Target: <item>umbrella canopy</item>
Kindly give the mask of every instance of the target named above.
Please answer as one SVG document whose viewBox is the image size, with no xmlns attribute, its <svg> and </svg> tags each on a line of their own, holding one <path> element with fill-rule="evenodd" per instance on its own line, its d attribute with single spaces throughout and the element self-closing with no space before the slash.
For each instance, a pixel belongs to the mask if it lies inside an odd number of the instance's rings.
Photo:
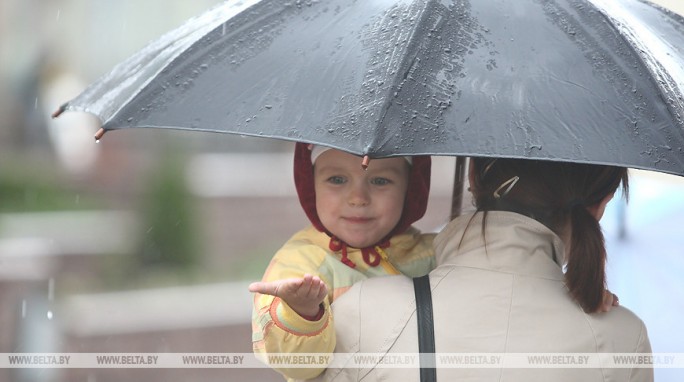
<svg viewBox="0 0 684 382">
<path fill-rule="evenodd" d="M 321 144 L 372 157 L 420 154 L 525 158 L 617 165 L 684 175 L 684 18 L 640 0 L 322 0 L 318 1 L 248 0 L 226 2 L 160 38 L 113 70 L 60 109 L 91 112 L 101 118 L 104 130 L 138 127 L 189 129 L 268 137 Z"/>
</svg>

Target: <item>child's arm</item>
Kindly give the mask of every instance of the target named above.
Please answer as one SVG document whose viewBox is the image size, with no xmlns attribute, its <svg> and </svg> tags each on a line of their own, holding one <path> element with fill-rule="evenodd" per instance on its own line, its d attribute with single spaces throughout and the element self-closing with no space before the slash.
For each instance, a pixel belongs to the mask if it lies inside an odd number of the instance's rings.
<svg viewBox="0 0 684 382">
<path fill-rule="evenodd" d="M 294 379 L 310 379 L 320 374 L 327 366 L 336 342 L 333 320 L 330 308 L 332 280 L 327 279 L 324 274 L 319 274 L 327 253 L 318 246 L 285 245 L 273 258 L 261 282 L 250 285 L 250 290 L 255 291 L 252 324 L 253 333 L 252 337 L 254 354 L 261 360 L 286 377 Z M 316 354 L 316 367 L 290 367 L 272 362 L 272 355 L 287 355 L 292 353 Z M 317 297 L 308 304 L 313 306 L 311 317 L 301 317 L 305 312 L 291 296 L 296 290 L 298 298 L 303 291 L 305 295 Z M 309 278 L 311 284 L 303 283 L 306 274 L 316 274 L 320 282 L 318 291 L 312 288 L 314 277 Z M 299 289 L 296 283 L 287 281 L 292 279 L 302 281 Z M 323 309 L 320 309 L 321 301 L 318 294 L 322 295 Z M 294 305 L 299 312 L 292 308 L 290 304 Z"/>
<path fill-rule="evenodd" d="M 256 282 L 249 285 L 249 291 L 278 297 L 283 301 L 299 315 L 312 321 L 317 320 L 314 318 L 320 315 L 322 308 L 322 304 L 328 292 L 325 283 L 317 276 L 313 276 L 309 274 L 305 274 L 303 278 L 295 278 L 266 282 Z"/>
</svg>

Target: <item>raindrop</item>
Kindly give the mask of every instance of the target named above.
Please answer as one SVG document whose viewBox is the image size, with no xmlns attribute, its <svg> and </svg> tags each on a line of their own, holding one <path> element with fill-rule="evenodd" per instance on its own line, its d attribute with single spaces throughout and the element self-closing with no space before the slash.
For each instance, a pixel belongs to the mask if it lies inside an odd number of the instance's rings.
<svg viewBox="0 0 684 382">
<path fill-rule="evenodd" d="M 48 299 L 49 301 L 53 301 L 54 299 L 54 278 L 50 278 L 48 282 Z"/>
<path fill-rule="evenodd" d="M 264 107 L 267 109 L 272 109 L 272 105 L 265 105 Z"/>
<path fill-rule="evenodd" d="M 26 316 L 27 308 L 27 304 L 25 299 L 23 300 L 22 301 L 22 305 L 21 312 L 22 318 L 25 318 Z"/>
<path fill-rule="evenodd" d="M 127 120 L 127 122 L 132 122 L 133 120 L 132 116 L 131 118 L 130 116 Z"/>
<path fill-rule="evenodd" d="M 59 21 L 61 14 L 61 9 L 58 9 L 56 15 L 56 19 L 54 20 Z"/>
<path fill-rule="evenodd" d="M 34 103 L 34 110 L 37 110 L 38 108 L 38 97 L 36 97 Z"/>
<path fill-rule="evenodd" d="M 76 197 L 75 204 L 79 204 L 80 202 L 80 194 L 77 194 Z"/>
<path fill-rule="evenodd" d="M 251 121 L 251 118 L 247 118 L 245 121 L 246 123 L 247 121 L 247 123 Z"/>
<path fill-rule="evenodd" d="M 47 318 L 48 320 L 52 320 L 53 316 L 53 312 L 49 310 L 47 313 Z"/>
<path fill-rule="evenodd" d="M 101 140 L 97 139 L 95 140 L 96 144 L 99 144 L 101 142 L 99 141 Z"/>
</svg>

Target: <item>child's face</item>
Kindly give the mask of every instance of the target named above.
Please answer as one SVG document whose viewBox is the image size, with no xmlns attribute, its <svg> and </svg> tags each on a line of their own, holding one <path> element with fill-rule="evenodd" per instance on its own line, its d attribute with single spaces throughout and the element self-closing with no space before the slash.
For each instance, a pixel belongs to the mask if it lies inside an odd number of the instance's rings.
<svg viewBox="0 0 684 382">
<path fill-rule="evenodd" d="M 403 157 L 376 159 L 371 160 L 367 171 L 361 168 L 361 158 L 338 150 L 331 149 L 324 152 L 317 158 L 314 168 L 314 178 L 316 198 L 316 206 L 319 218 L 326 229 L 352 247 L 363 248 L 375 244 L 392 231 L 401 217 L 408 183 L 409 165 Z"/>
</svg>

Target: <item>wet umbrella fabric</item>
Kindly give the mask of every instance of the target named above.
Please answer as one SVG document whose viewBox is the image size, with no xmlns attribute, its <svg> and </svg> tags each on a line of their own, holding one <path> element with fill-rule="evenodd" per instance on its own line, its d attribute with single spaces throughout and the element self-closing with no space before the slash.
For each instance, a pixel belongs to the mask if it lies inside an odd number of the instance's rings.
<svg viewBox="0 0 684 382">
<path fill-rule="evenodd" d="M 684 18 L 640 0 L 472 0 L 322 0 L 318 1 L 248 0 L 227 2 L 171 32 L 123 63 L 61 108 L 91 112 L 102 120 L 105 131 L 130 127 L 153 127 L 203 130 L 317 143 L 372 157 L 419 154 L 529 158 L 618 165 L 684 175 Z"/>
</svg>

